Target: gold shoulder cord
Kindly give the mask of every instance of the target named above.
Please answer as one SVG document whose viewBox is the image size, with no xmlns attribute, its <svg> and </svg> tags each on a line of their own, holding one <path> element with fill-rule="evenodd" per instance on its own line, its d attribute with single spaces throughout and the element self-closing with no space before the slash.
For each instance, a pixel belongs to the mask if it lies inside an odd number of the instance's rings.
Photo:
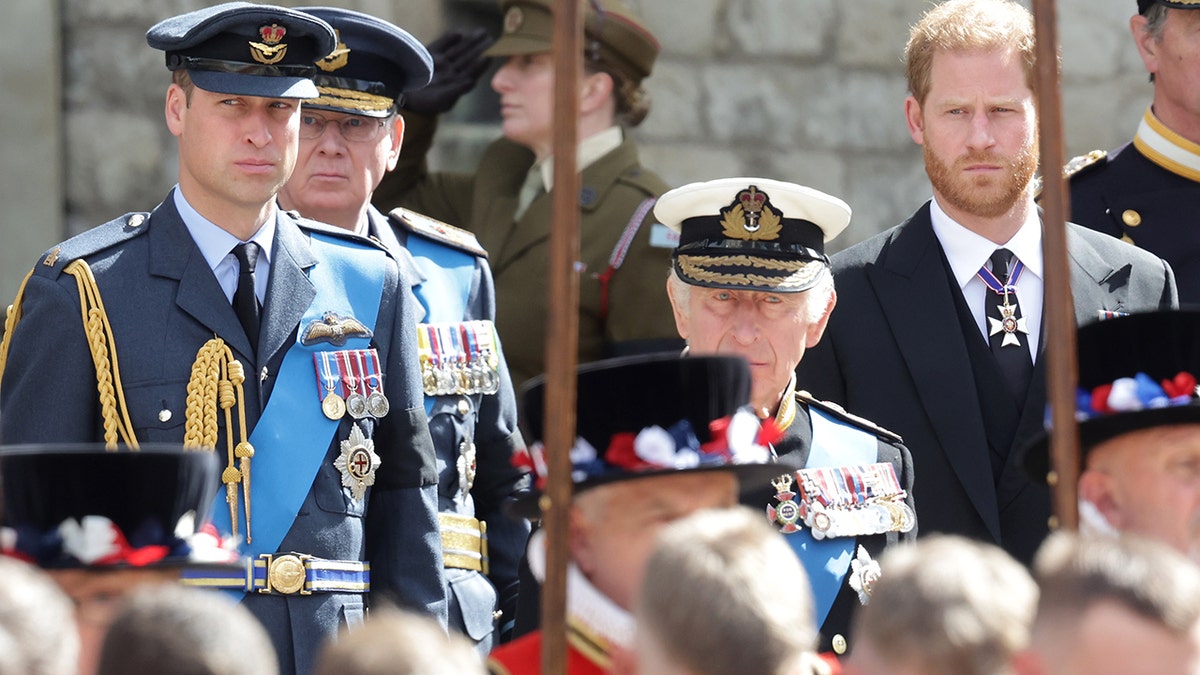
<svg viewBox="0 0 1200 675">
<path fill-rule="evenodd" d="M 248 439 L 245 417 L 243 384 L 245 377 L 243 366 L 219 337 L 202 346 L 193 365 L 187 389 L 184 448 L 215 451 L 217 439 L 217 405 L 224 411 L 226 428 L 232 430 L 232 407 L 237 406 L 241 442 L 234 445 L 231 430 L 227 439 L 228 465 L 222 476 L 231 513 L 231 525 L 234 536 L 238 533 L 238 503 L 237 484 L 241 483 L 246 504 L 246 541 L 250 543 L 250 463 L 254 450 Z M 114 451 L 117 447 L 118 436 L 133 450 L 139 447 L 123 393 L 114 338 L 97 284 L 89 266 L 82 260 L 76 260 L 65 267 L 63 271 L 75 277 L 79 290 L 82 321 L 95 368 L 106 448 Z M 22 281 L 13 304 L 8 308 L 3 338 L 0 342 L 0 378 L 2 378 L 14 329 L 21 318 L 23 295 L 32 271 Z M 240 459 L 240 470 L 234 461 Z"/>
<path fill-rule="evenodd" d="M 95 369 L 103 424 L 106 449 L 116 450 L 118 436 L 132 449 L 138 449 L 138 443 L 128 412 L 121 383 L 114 338 L 107 318 L 99 291 L 89 266 L 82 260 L 75 260 L 63 270 L 76 278 L 79 291 L 82 321 Z M 14 303 L 8 310 L 3 341 L 0 345 L 0 377 L 2 377 L 13 332 L 21 316 L 21 305 L 25 288 L 32 271 L 23 280 Z"/>
<path fill-rule="evenodd" d="M 226 441 L 228 463 L 222 474 L 222 481 L 226 487 L 226 498 L 230 511 L 231 530 L 234 537 L 238 537 L 238 484 L 241 483 L 245 504 L 245 519 L 246 542 L 251 543 L 250 462 L 255 450 L 248 440 L 244 407 L 245 396 L 243 386 L 245 376 L 242 364 L 234 358 L 231 350 L 220 337 L 215 337 L 204 344 L 198 352 L 187 387 L 184 448 L 215 451 L 217 439 L 217 406 L 223 410 L 225 426 L 228 431 Z M 235 405 L 238 411 L 239 436 L 242 440 L 234 445 L 232 416 Z"/>
<path fill-rule="evenodd" d="M 5 321 L 5 328 L 3 336 L 0 340 L 0 380 L 2 380 L 5 368 L 13 330 L 20 319 L 23 294 L 26 286 L 33 273 L 32 268 L 22 281 L 13 304 L 8 306 Z"/>
<path fill-rule="evenodd" d="M 103 422 L 106 448 L 115 451 L 117 435 L 131 448 L 137 450 L 139 446 L 128 412 L 121 383 L 114 338 L 97 284 L 90 268 L 84 260 L 76 260 L 65 267 L 64 271 L 76 278 L 81 300 L 81 314 L 95 368 Z"/>
</svg>

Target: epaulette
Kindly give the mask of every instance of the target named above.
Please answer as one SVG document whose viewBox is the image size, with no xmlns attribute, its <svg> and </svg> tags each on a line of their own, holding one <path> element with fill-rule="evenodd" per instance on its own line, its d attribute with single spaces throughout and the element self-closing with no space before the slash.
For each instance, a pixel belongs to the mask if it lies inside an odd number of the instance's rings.
<svg viewBox="0 0 1200 675">
<path fill-rule="evenodd" d="M 1094 150 L 1084 155 L 1080 155 L 1073 158 L 1067 162 L 1063 169 L 1063 176 L 1068 179 L 1074 178 L 1085 174 L 1096 168 L 1105 165 L 1108 160 L 1108 153 L 1103 150 Z"/>
<path fill-rule="evenodd" d="M 131 212 L 73 237 L 46 251 L 35 266 L 36 273 L 42 276 L 57 277 L 67 265 L 76 260 L 90 256 L 139 236 L 148 231 L 145 225 L 150 214 L 146 212 Z"/>
<path fill-rule="evenodd" d="M 404 208 L 398 206 L 389 213 L 390 218 L 401 225 L 409 232 L 479 257 L 488 258 L 487 252 L 479 243 L 474 234 L 468 231 Z"/>
<path fill-rule="evenodd" d="M 660 195 L 662 190 L 662 179 L 656 174 L 640 166 L 634 166 L 627 169 L 620 174 L 618 178 L 618 182 L 630 185 L 643 192 L 648 196 L 656 197 Z"/>
<path fill-rule="evenodd" d="M 351 231 L 325 223 L 303 217 L 297 211 L 291 210 L 283 213 L 296 221 L 297 226 L 309 231 L 323 234 L 387 252 L 387 248 L 377 239 L 363 236 Z"/>
<path fill-rule="evenodd" d="M 811 407 L 816 407 L 840 420 L 874 434 L 887 441 L 898 444 L 903 442 L 901 436 L 866 419 L 847 412 L 838 404 L 828 401 L 816 400 L 809 392 L 800 390 L 795 392 L 796 400 Z"/>
</svg>

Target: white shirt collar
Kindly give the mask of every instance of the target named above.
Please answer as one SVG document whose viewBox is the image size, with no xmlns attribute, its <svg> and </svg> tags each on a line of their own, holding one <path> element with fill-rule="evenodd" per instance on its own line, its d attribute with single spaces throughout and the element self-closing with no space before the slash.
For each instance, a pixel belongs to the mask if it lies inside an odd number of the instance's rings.
<svg viewBox="0 0 1200 675">
<path fill-rule="evenodd" d="M 199 214 L 187 201 L 177 184 L 174 190 L 174 203 L 185 225 L 211 269 L 215 269 L 231 252 L 236 245 L 242 242 L 236 237 Z M 262 226 L 250 239 L 261 247 L 260 256 L 265 256 L 268 265 L 272 256 L 275 225 L 273 218 Z"/>
<path fill-rule="evenodd" d="M 973 279 L 999 246 L 994 242 L 970 230 L 953 220 L 940 206 L 935 198 L 930 202 L 931 221 L 934 232 L 943 249 L 960 289 Z M 1012 252 L 1025 266 L 1028 272 L 1044 279 L 1040 218 L 1036 209 L 1030 209 L 1029 215 L 1016 234 L 1002 246 Z"/>
<path fill-rule="evenodd" d="M 623 132 L 620 126 L 613 126 L 581 141 L 578 146 L 577 155 L 577 167 L 580 172 L 620 146 L 623 141 Z M 553 156 L 543 161 L 539 167 L 544 187 L 547 193 L 551 190 L 553 185 Z"/>
</svg>

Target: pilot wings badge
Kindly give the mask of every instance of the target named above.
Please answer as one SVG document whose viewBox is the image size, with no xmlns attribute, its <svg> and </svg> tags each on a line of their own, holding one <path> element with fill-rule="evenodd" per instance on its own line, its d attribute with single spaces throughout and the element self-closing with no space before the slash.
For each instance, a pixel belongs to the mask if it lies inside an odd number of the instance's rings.
<svg viewBox="0 0 1200 675">
<path fill-rule="evenodd" d="M 359 337 L 369 339 L 373 337 L 373 333 L 363 323 L 352 317 L 343 317 L 333 312 L 325 312 L 321 321 L 314 320 L 304 328 L 301 338 L 301 345 L 310 346 L 323 342 L 327 342 L 337 346 L 344 346 L 349 338 Z"/>
</svg>

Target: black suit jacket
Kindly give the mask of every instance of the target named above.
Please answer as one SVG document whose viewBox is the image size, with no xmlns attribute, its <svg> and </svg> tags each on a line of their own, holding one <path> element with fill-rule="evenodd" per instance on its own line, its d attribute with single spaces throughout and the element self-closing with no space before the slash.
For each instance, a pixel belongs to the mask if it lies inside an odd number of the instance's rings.
<svg viewBox="0 0 1200 675">
<path fill-rule="evenodd" d="M 996 543 L 1027 564 L 1047 532 L 1050 504 L 1047 488 L 1029 480 L 1022 469 L 1016 449 L 1042 427 L 1045 404 L 1045 362 L 1038 356 L 1029 393 L 1022 410 L 999 411 L 1016 431 L 999 478 L 994 480 L 982 405 L 995 403 L 978 384 L 952 295 L 959 292 L 949 279 L 940 245 L 932 229 L 928 203 L 904 223 L 836 255 L 832 258 L 839 301 L 821 343 L 805 355 L 798 371 L 799 385 L 818 397 L 833 400 L 901 435 L 914 458 L 915 500 L 922 533 L 947 532 Z M 1067 236 L 1076 324 L 1097 320 L 1099 310 L 1134 312 L 1177 307 L 1178 299 L 1172 268 L 1159 258 L 1110 237 L 1068 223 Z"/>
</svg>

